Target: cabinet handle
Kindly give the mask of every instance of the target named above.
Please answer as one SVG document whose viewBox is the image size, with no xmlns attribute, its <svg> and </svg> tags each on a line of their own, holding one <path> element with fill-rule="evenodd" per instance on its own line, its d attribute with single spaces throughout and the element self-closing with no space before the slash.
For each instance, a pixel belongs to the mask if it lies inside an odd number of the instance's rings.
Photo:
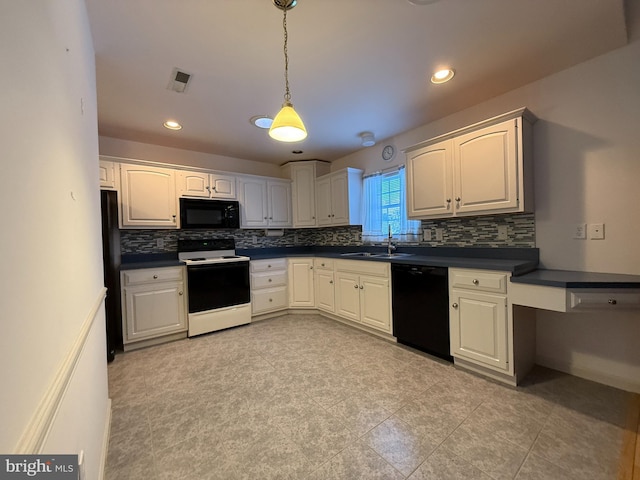
<svg viewBox="0 0 640 480">
<path fill-rule="evenodd" d="M 331 281 L 330 279 L 329 284 L 333 284 L 334 283 L 332 279 Z"/>
<path fill-rule="evenodd" d="M 476 279 L 473 279 L 472 283 L 475 285 L 478 285 L 479 283 L 480 282 Z"/>
<path fill-rule="evenodd" d="M 269 277 L 268 282 L 271 283 L 272 281 L 271 277 L 270 279 Z"/>
<path fill-rule="evenodd" d="M 458 304 L 457 303 L 453 303 L 452 306 L 452 307 L 456 309 L 458 308 Z"/>
<path fill-rule="evenodd" d="M 353 286 L 355 287 L 353 288 L 358 289 L 358 285 L 357 284 Z"/>
<path fill-rule="evenodd" d="M 158 275 L 154 275 L 153 278 L 156 279 L 158 278 Z"/>
<path fill-rule="evenodd" d="M 363 285 L 360 285 L 359 288 L 362 289 L 364 288 Z"/>
<path fill-rule="evenodd" d="M 269 218 L 265 217 L 262 219 L 266 220 Z"/>
<path fill-rule="evenodd" d="M 447 203 L 451 203 L 451 198 L 447 198 L 446 201 Z"/>
<path fill-rule="evenodd" d="M 270 220 L 273 220 L 273 217 L 269 217 Z"/>
<path fill-rule="evenodd" d="M 267 268 L 271 268 L 273 266 L 269 265 L 268 264 Z"/>
<path fill-rule="evenodd" d="M 328 217 L 329 218 L 332 216 L 329 214 Z"/>
<path fill-rule="evenodd" d="M 321 266 L 324 267 L 325 267 L 325 263 L 322 263 Z"/>
<path fill-rule="evenodd" d="M 181 292 L 180 290 L 179 295 L 182 296 L 183 294 L 182 290 Z"/>
<path fill-rule="evenodd" d="M 217 190 L 215 186 L 211 188 L 213 189 L 212 190 L 216 193 L 217 193 Z"/>
<path fill-rule="evenodd" d="M 312 266 L 310 266 L 310 270 L 313 270 L 314 267 Z"/>
<path fill-rule="evenodd" d="M 456 197 L 456 202 L 460 202 L 461 200 L 461 198 L 460 197 Z"/>
<path fill-rule="evenodd" d="M 272 302 L 273 301 L 272 298 L 269 298 L 269 302 Z"/>
<path fill-rule="evenodd" d="M 609 299 L 608 302 L 608 304 L 612 305 L 616 305 L 617 304 L 617 300 L 615 299 Z"/>
<path fill-rule="evenodd" d="M 172 220 L 175 224 L 176 220 L 176 215 L 174 215 L 176 214 L 172 215 Z"/>
<path fill-rule="evenodd" d="M 313 217 L 311 218 L 315 220 L 316 217 L 315 216 L 311 216 Z"/>
<path fill-rule="evenodd" d="M 206 189 L 209 191 L 211 191 L 211 187 L 207 186 Z"/>
</svg>

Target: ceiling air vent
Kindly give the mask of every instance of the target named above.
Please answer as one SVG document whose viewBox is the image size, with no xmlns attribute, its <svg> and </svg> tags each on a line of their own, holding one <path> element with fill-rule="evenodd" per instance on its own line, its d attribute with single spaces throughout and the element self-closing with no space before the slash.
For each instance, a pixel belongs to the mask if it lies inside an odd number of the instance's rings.
<svg viewBox="0 0 640 480">
<path fill-rule="evenodd" d="M 192 76 L 192 75 L 181 70 L 175 67 L 172 72 L 169 84 L 167 88 L 170 90 L 180 93 L 185 93 L 189 82 Z"/>
</svg>

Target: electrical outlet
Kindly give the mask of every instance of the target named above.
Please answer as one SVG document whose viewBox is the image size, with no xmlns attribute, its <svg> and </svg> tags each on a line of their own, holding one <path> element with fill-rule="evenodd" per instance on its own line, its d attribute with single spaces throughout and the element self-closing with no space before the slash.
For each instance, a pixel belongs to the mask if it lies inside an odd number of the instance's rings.
<svg viewBox="0 0 640 480">
<path fill-rule="evenodd" d="M 294 235 L 294 243 L 297 244 L 298 242 L 298 235 L 296 232 Z"/>
<path fill-rule="evenodd" d="M 588 227 L 588 231 L 589 239 L 596 240 L 603 239 L 605 238 L 604 225 L 603 223 L 600 223 L 596 224 L 589 224 Z"/>
<path fill-rule="evenodd" d="M 156 244 L 157 242 L 157 248 L 162 249 L 164 248 L 165 244 L 164 239 L 160 238 L 158 238 Z"/>
<path fill-rule="evenodd" d="M 506 225 L 499 225 L 497 228 L 497 236 L 498 240 L 507 240 L 508 236 L 508 230 Z"/>
<path fill-rule="evenodd" d="M 336 242 L 338 241 L 338 235 L 337 233 L 333 233 L 333 241 Z"/>
<path fill-rule="evenodd" d="M 586 239 L 586 233 L 587 229 L 585 223 L 574 224 L 574 229 L 573 238 L 576 239 Z"/>
<path fill-rule="evenodd" d="M 436 228 L 435 231 L 435 237 L 436 241 L 443 241 L 443 237 L 444 229 L 442 228 Z"/>
<path fill-rule="evenodd" d="M 428 242 L 430 242 L 432 239 L 431 229 L 423 229 L 423 241 Z"/>
<path fill-rule="evenodd" d="M 258 236 L 254 235 L 250 238 L 252 238 L 252 244 L 256 244 L 257 242 L 257 237 Z"/>
</svg>

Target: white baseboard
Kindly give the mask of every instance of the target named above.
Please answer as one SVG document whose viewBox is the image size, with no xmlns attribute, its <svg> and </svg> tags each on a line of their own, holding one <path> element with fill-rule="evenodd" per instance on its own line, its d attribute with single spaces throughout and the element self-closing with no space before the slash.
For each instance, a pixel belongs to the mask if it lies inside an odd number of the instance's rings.
<svg viewBox="0 0 640 480">
<path fill-rule="evenodd" d="M 109 398 L 107 404 L 107 409 L 105 417 L 105 424 L 103 432 L 103 438 L 101 455 L 100 462 L 99 476 L 98 480 L 103 480 L 105 476 L 105 472 L 108 452 L 109 446 L 110 432 L 112 409 L 112 402 Z"/>
<path fill-rule="evenodd" d="M 536 364 L 582 378 L 631 392 L 640 393 L 640 381 L 635 381 L 622 377 L 584 367 L 552 358 L 541 356 L 536 356 Z"/>
<path fill-rule="evenodd" d="M 20 439 L 14 451 L 15 454 L 39 454 L 44 446 L 68 387 L 72 379 L 75 369 L 95 320 L 103 304 L 107 289 L 103 287 L 100 291 L 91 310 L 82 325 L 80 331 L 67 355 L 59 367 L 53 381 L 49 386 L 28 425 Z"/>
</svg>

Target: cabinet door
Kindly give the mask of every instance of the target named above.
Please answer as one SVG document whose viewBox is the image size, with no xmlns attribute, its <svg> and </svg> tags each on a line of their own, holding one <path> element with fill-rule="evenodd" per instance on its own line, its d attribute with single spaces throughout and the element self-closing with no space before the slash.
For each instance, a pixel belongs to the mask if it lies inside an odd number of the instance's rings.
<svg viewBox="0 0 640 480">
<path fill-rule="evenodd" d="M 267 186 L 268 190 L 268 226 L 278 228 L 292 226 L 291 199 L 291 184 L 288 182 L 279 182 L 269 181 Z"/>
<path fill-rule="evenodd" d="M 335 310 L 335 299 L 334 276 L 333 271 L 316 269 L 314 281 L 315 290 L 316 306 L 319 309 L 333 313 Z"/>
<path fill-rule="evenodd" d="M 452 202 L 453 198 L 452 190 L 453 186 L 452 175 L 452 145 L 451 140 L 428 146 L 423 149 L 410 153 L 407 158 L 407 201 L 408 217 L 413 218 L 448 216 L 453 214 Z"/>
<path fill-rule="evenodd" d="M 289 259 L 288 263 L 289 287 L 289 307 L 306 307 L 310 308 L 315 306 L 313 276 L 313 258 L 299 258 L 297 259 Z"/>
<path fill-rule="evenodd" d="M 316 184 L 316 212 L 318 223 L 318 225 L 332 225 L 332 209 L 331 186 L 331 178 L 327 177 L 317 181 Z"/>
<path fill-rule="evenodd" d="M 348 176 L 346 173 L 331 177 L 331 205 L 332 213 L 331 217 L 333 225 L 340 225 L 349 224 L 350 220 L 349 215 L 349 189 Z"/>
<path fill-rule="evenodd" d="M 338 315 L 360 323 L 360 299 L 359 276 L 354 274 L 342 272 L 336 272 L 335 277 L 335 311 Z"/>
<path fill-rule="evenodd" d="M 263 179 L 244 178 L 238 182 L 239 190 L 239 199 L 241 206 L 241 228 L 267 227 L 268 223 L 267 188 L 267 182 Z"/>
<path fill-rule="evenodd" d="M 139 340 L 151 338 L 182 331 L 187 330 L 185 304 L 183 292 L 183 282 L 158 285 L 130 287 L 124 289 L 125 320 L 124 331 L 126 332 L 124 342 L 128 343 Z"/>
<path fill-rule="evenodd" d="M 313 227 L 317 226 L 316 215 L 315 184 L 316 166 L 312 164 L 310 165 L 295 165 L 291 167 L 292 185 L 292 196 L 293 226 L 297 228 L 302 227 Z"/>
<path fill-rule="evenodd" d="M 451 289 L 450 328 L 451 352 L 453 356 L 460 357 L 493 369 L 504 372 L 509 370 L 508 362 L 507 329 L 507 304 L 505 296 L 495 295 Z"/>
<path fill-rule="evenodd" d="M 210 174 L 211 196 L 213 198 L 236 199 L 236 181 L 235 176 L 215 174 Z"/>
<path fill-rule="evenodd" d="M 177 228 L 175 182 L 173 170 L 146 166 L 130 165 L 122 164 L 121 169 L 122 210 L 121 221 L 123 227 L 146 227 Z"/>
<path fill-rule="evenodd" d="M 99 170 L 100 188 L 108 190 L 117 190 L 117 177 L 116 173 L 117 171 L 117 167 L 115 163 L 110 161 L 99 160 Z"/>
<path fill-rule="evenodd" d="M 369 326 L 386 332 L 391 333 L 391 316 L 390 293 L 390 284 L 388 279 L 366 276 L 360 276 L 361 298 L 361 317 L 362 323 Z"/>
<path fill-rule="evenodd" d="M 209 198 L 211 189 L 210 184 L 210 175 L 207 173 L 198 172 L 178 171 L 177 176 L 179 195 L 186 197 L 202 197 Z"/>
<path fill-rule="evenodd" d="M 518 157 L 516 124 L 518 120 L 512 119 L 507 121 L 460 136 L 454 139 L 455 210 L 457 214 L 488 212 L 496 210 L 503 211 L 516 211 L 518 207 Z"/>
</svg>

